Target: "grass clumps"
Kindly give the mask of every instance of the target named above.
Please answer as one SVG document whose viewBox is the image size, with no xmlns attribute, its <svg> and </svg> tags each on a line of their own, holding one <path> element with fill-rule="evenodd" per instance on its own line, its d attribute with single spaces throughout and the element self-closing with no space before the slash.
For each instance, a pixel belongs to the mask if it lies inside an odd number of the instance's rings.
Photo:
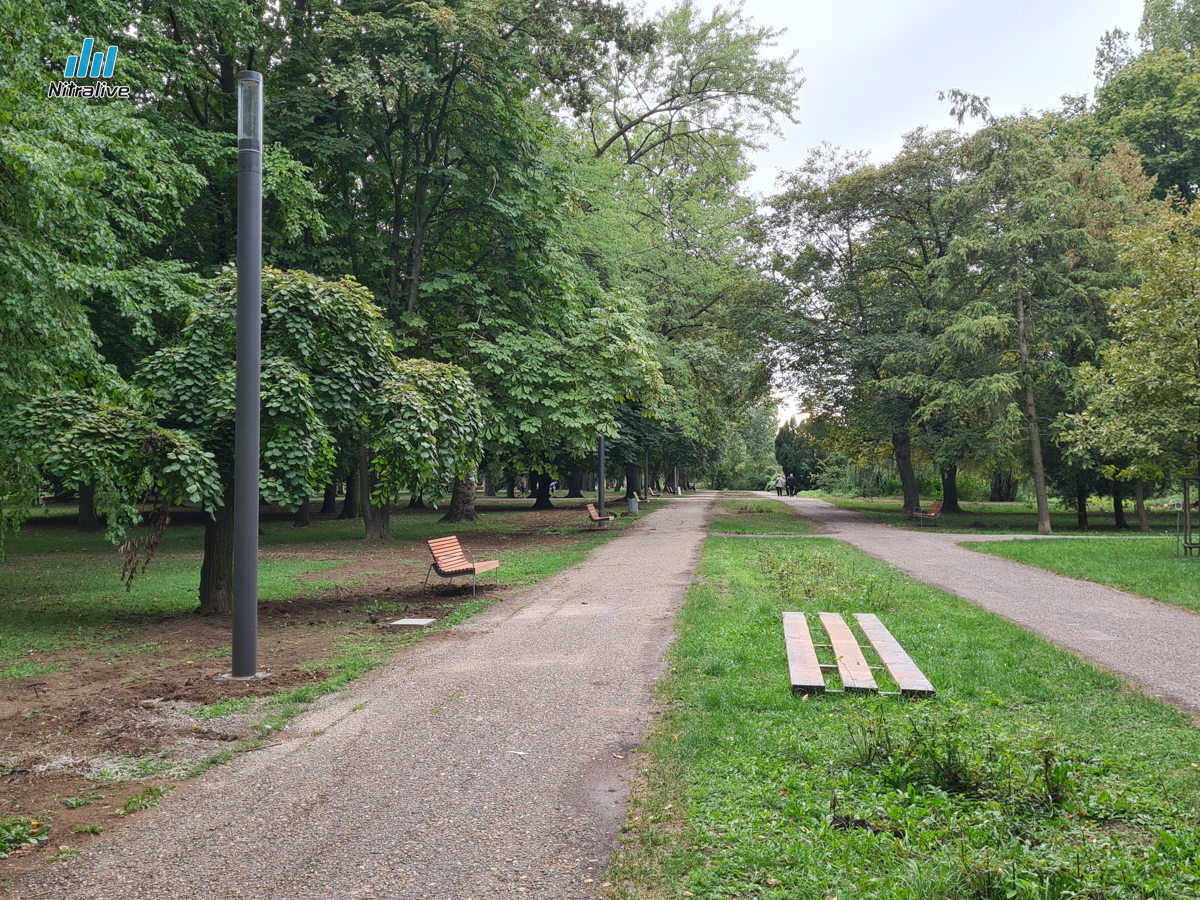
<svg viewBox="0 0 1200 900">
<path fill-rule="evenodd" d="M 815 530 L 811 524 L 788 506 L 776 500 L 722 500 L 717 502 L 717 516 L 710 525 L 710 531 L 721 533 L 744 534 L 812 534 Z"/>
<path fill-rule="evenodd" d="M 33 846 L 48 839 L 51 828 L 49 824 L 34 819 L 14 817 L 12 818 L 0 818 L 0 859 L 5 858 L 14 851 L 27 847 Z"/>
<path fill-rule="evenodd" d="M 1173 535 L 1165 539 L 1131 537 L 1086 539 L 977 542 L 965 542 L 961 545 L 968 549 L 1004 557 L 1050 570 L 1066 576 L 1109 585 L 1118 589 L 1181 606 L 1200 612 L 1200 595 L 1196 590 L 1197 575 L 1200 571 L 1200 559 L 1176 554 L 1176 541 Z"/>
<path fill-rule="evenodd" d="M 173 785 L 160 786 L 156 785 L 151 785 L 144 790 L 127 798 L 116 811 L 109 815 L 124 816 L 135 812 L 147 810 L 157 806 L 167 793 L 176 789 Z"/>
<path fill-rule="evenodd" d="M 1194 899 L 1200 885 L 1200 768 L 1200 735 L 1180 712 L 1128 691 L 1122 683 L 1037 638 L 959 599 L 911 581 L 844 545 L 815 540 L 709 539 L 681 618 L 671 674 L 661 684 L 665 712 L 637 767 L 642 776 L 610 876 L 614 898 L 871 898 L 877 900 Z M 819 644 L 819 611 L 866 612 L 873 597 L 885 623 L 939 690 L 938 697 L 916 703 L 893 697 L 844 694 L 797 696 L 791 694 L 779 616 L 785 609 L 805 612 Z"/>
</svg>

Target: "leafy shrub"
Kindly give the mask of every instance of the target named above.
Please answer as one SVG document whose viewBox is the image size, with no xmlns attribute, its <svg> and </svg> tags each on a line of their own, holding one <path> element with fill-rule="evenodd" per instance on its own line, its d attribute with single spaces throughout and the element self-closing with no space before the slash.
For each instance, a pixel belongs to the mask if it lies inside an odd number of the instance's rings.
<svg viewBox="0 0 1200 900">
<path fill-rule="evenodd" d="M 51 825 L 27 818 L 5 818 L 0 820 L 0 859 L 6 858 L 13 851 L 47 840 Z"/>
</svg>

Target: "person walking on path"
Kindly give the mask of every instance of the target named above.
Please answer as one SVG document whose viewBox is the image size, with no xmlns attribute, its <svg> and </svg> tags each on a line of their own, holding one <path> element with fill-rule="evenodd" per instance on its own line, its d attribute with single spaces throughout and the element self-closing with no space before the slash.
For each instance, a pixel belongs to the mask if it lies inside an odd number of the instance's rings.
<svg viewBox="0 0 1200 900">
<path fill-rule="evenodd" d="M 290 722 L 285 736 L 184 783 L 155 809 L 139 814 L 111 837 L 104 835 L 72 861 L 13 878 L 13 894 L 69 900 L 229 900 L 249 898 L 391 900 L 513 898 L 544 900 L 596 900 L 598 876 L 616 842 L 628 792 L 630 749 L 640 745 L 653 710 L 652 685 L 665 670 L 662 655 L 674 636 L 673 621 L 695 572 L 714 494 L 672 500 L 590 554 L 585 560 L 528 589 L 517 591 L 443 635 L 436 635 Z"/>
<path fill-rule="evenodd" d="M 775 488 L 777 492 L 777 496 L 782 497 L 783 495 L 783 489 L 785 485 L 785 480 L 783 474 L 780 473 L 775 476 L 774 482 Z"/>
<path fill-rule="evenodd" d="M 788 475 L 786 481 L 787 493 L 788 497 L 794 497 L 796 490 L 796 479 L 794 473 Z"/>
</svg>

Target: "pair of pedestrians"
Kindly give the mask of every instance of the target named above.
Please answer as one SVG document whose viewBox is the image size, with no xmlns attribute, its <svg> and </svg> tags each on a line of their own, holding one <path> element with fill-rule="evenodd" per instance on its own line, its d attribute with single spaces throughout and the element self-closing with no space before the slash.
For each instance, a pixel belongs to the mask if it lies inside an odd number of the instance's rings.
<svg viewBox="0 0 1200 900">
<path fill-rule="evenodd" d="M 777 491 L 777 495 L 782 497 L 784 488 L 786 487 L 788 497 L 793 497 L 796 493 L 796 479 L 794 474 L 789 474 L 785 479 L 781 472 L 776 475 L 774 484 Z"/>
</svg>

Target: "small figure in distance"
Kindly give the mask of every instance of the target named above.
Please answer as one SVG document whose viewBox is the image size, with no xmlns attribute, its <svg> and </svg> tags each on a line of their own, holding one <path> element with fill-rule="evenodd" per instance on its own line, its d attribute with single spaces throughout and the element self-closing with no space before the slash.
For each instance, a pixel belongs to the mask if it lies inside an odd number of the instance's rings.
<svg viewBox="0 0 1200 900">
<path fill-rule="evenodd" d="M 775 476 L 774 483 L 778 496 L 783 497 L 783 489 L 785 485 L 785 480 L 783 474 L 780 473 Z"/>
<path fill-rule="evenodd" d="M 786 485 L 789 498 L 795 496 L 796 490 L 796 479 L 794 474 L 788 474 L 786 481 Z"/>
</svg>

